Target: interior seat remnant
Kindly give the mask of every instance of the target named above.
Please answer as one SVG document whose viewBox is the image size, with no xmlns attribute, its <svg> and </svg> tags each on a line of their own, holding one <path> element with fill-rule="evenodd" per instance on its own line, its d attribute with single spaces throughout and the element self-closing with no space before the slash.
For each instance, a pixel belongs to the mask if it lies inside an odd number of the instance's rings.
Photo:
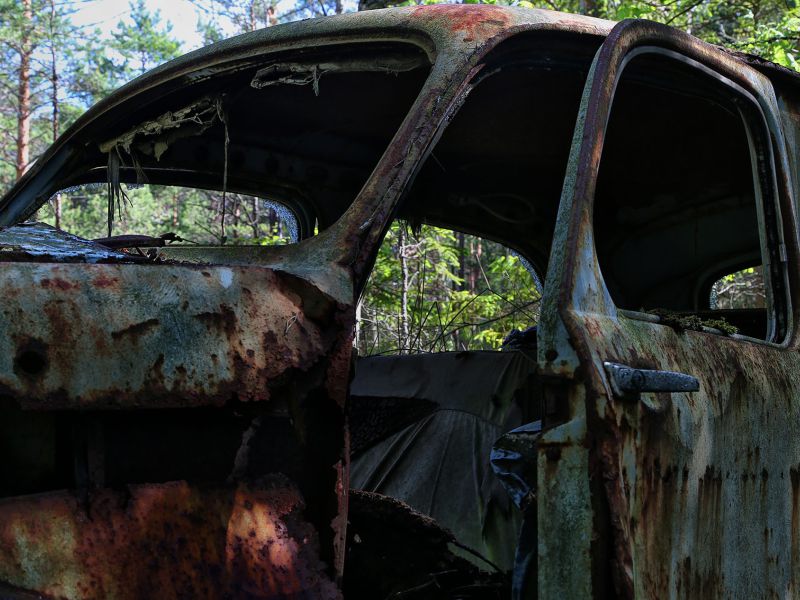
<svg viewBox="0 0 800 600">
<path fill-rule="evenodd" d="M 352 402 L 363 404 L 361 415 L 369 414 L 368 405 L 379 413 L 388 401 L 394 404 L 408 403 L 417 416 L 399 430 L 391 431 L 354 455 L 351 468 L 351 484 L 356 488 L 378 493 L 402 500 L 418 511 L 431 517 L 454 534 L 459 541 L 504 569 L 511 569 L 521 518 L 490 468 L 489 459 L 492 445 L 503 433 L 535 418 L 538 412 L 535 399 L 535 363 L 522 352 L 495 352 L 477 351 L 395 356 L 376 356 L 359 359 L 351 389 Z M 357 420 L 352 427 L 358 432 L 362 426 Z M 418 408 L 426 403 L 433 406 L 425 411 Z"/>
</svg>

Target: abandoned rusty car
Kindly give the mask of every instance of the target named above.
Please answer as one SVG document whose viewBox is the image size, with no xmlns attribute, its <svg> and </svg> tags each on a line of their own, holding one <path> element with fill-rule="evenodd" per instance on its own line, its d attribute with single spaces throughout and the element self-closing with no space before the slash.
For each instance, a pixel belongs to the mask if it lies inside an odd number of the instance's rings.
<svg viewBox="0 0 800 600">
<path fill-rule="evenodd" d="M 441 5 L 374 11 L 288 24 L 233 38 L 169 62 L 123 87 L 80 117 L 0 202 L 0 598 L 197 598 L 351 599 L 800 598 L 800 366 L 797 191 L 800 178 L 800 78 L 775 65 L 703 43 L 679 31 L 645 21 L 611 22 L 538 10 Z M 395 218 L 480 235 L 518 252 L 544 284 L 538 321 L 518 349 L 359 357 L 353 349 L 355 312 L 384 234 Z M 295 243 L 281 246 L 197 245 L 113 234 L 114 207 L 127 187 L 141 182 L 254 195 L 282 205 L 293 222 Z M 37 210 L 61 190 L 92 183 L 108 186 L 108 237 L 90 241 L 34 220 Z M 745 268 L 758 275 L 764 301 L 756 306 L 717 303 L 715 283 Z"/>
</svg>

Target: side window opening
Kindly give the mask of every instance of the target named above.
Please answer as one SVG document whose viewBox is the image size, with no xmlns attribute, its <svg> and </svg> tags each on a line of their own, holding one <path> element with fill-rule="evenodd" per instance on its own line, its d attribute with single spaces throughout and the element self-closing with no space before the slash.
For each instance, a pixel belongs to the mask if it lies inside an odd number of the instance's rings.
<svg viewBox="0 0 800 600">
<path fill-rule="evenodd" d="M 538 319 L 541 288 L 537 276 L 523 258 L 501 244 L 477 236 L 423 224 L 416 232 L 404 221 L 395 221 L 387 233 L 361 301 L 357 326 L 356 346 L 361 356 L 476 350 L 497 350 L 506 345 L 521 345 L 522 332 L 535 325 Z"/>
<path fill-rule="evenodd" d="M 752 100 L 716 79 L 671 57 L 649 54 L 634 57 L 623 72 L 614 97 L 598 176 L 594 210 L 595 240 L 601 271 L 612 298 L 619 308 L 658 315 L 697 316 L 703 325 L 756 338 L 781 340 L 784 319 L 782 301 L 780 272 L 766 273 L 763 264 L 778 264 L 777 231 L 769 149 L 764 126 Z"/>
</svg>

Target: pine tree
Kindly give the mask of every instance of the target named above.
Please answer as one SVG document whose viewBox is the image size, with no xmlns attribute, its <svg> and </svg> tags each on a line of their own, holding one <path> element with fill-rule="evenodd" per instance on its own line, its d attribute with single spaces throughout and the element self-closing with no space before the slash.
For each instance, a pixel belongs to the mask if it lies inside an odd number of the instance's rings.
<svg viewBox="0 0 800 600">
<path fill-rule="evenodd" d="M 168 22 L 162 23 L 159 9 L 151 13 L 147 8 L 144 0 L 132 0 L 130 4 L 130 22 L 120 21 L 112 35 L 113 39 L 112 48 L 122 56 L 123 61 L 121 66 L 126 75 L 139 75 L 160 64 L 178 56 L 180 52 L 180 43 L 171 34 L 172 24 Z"/>
<path fill-rule="evenodd" d="M 0 11 L 5 17 L 0 35 L 3 45 L 12 59 L 14 69 L 6 81 L 7 86 L 15 88 L 9 95 L 15 111 L 16 133 L 14 140 L 14 174 L 16 178 L 21 177 L 27 169 L 30 162 L 31 124 L 34 106 L 33 90 L 36 84 L 36 75 L 33 62 L 34 54 L 41 42 L 41 23 L 38 17 L 40 6 L 33 7 L 33 0 L 3 0 L 0 6 Z"/>
</svg>

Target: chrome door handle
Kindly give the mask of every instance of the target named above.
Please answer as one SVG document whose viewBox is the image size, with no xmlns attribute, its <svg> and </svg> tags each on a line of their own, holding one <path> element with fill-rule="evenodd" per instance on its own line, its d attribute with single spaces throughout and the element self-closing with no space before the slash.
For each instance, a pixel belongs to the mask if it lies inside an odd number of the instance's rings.
<svg viewBox="0 0 800 600">
<path fill-rule="evenodd" d="M 659 370 L 637 369 L 621 364 L 610 362 L 604 362 L 604 366 L 609 378 L 613 392 L 619 396 L 628 396 L 646 392 L 697 392 L 700 388 L 699 380 L 693 376 L 677 372 Z"/>
</svg>

